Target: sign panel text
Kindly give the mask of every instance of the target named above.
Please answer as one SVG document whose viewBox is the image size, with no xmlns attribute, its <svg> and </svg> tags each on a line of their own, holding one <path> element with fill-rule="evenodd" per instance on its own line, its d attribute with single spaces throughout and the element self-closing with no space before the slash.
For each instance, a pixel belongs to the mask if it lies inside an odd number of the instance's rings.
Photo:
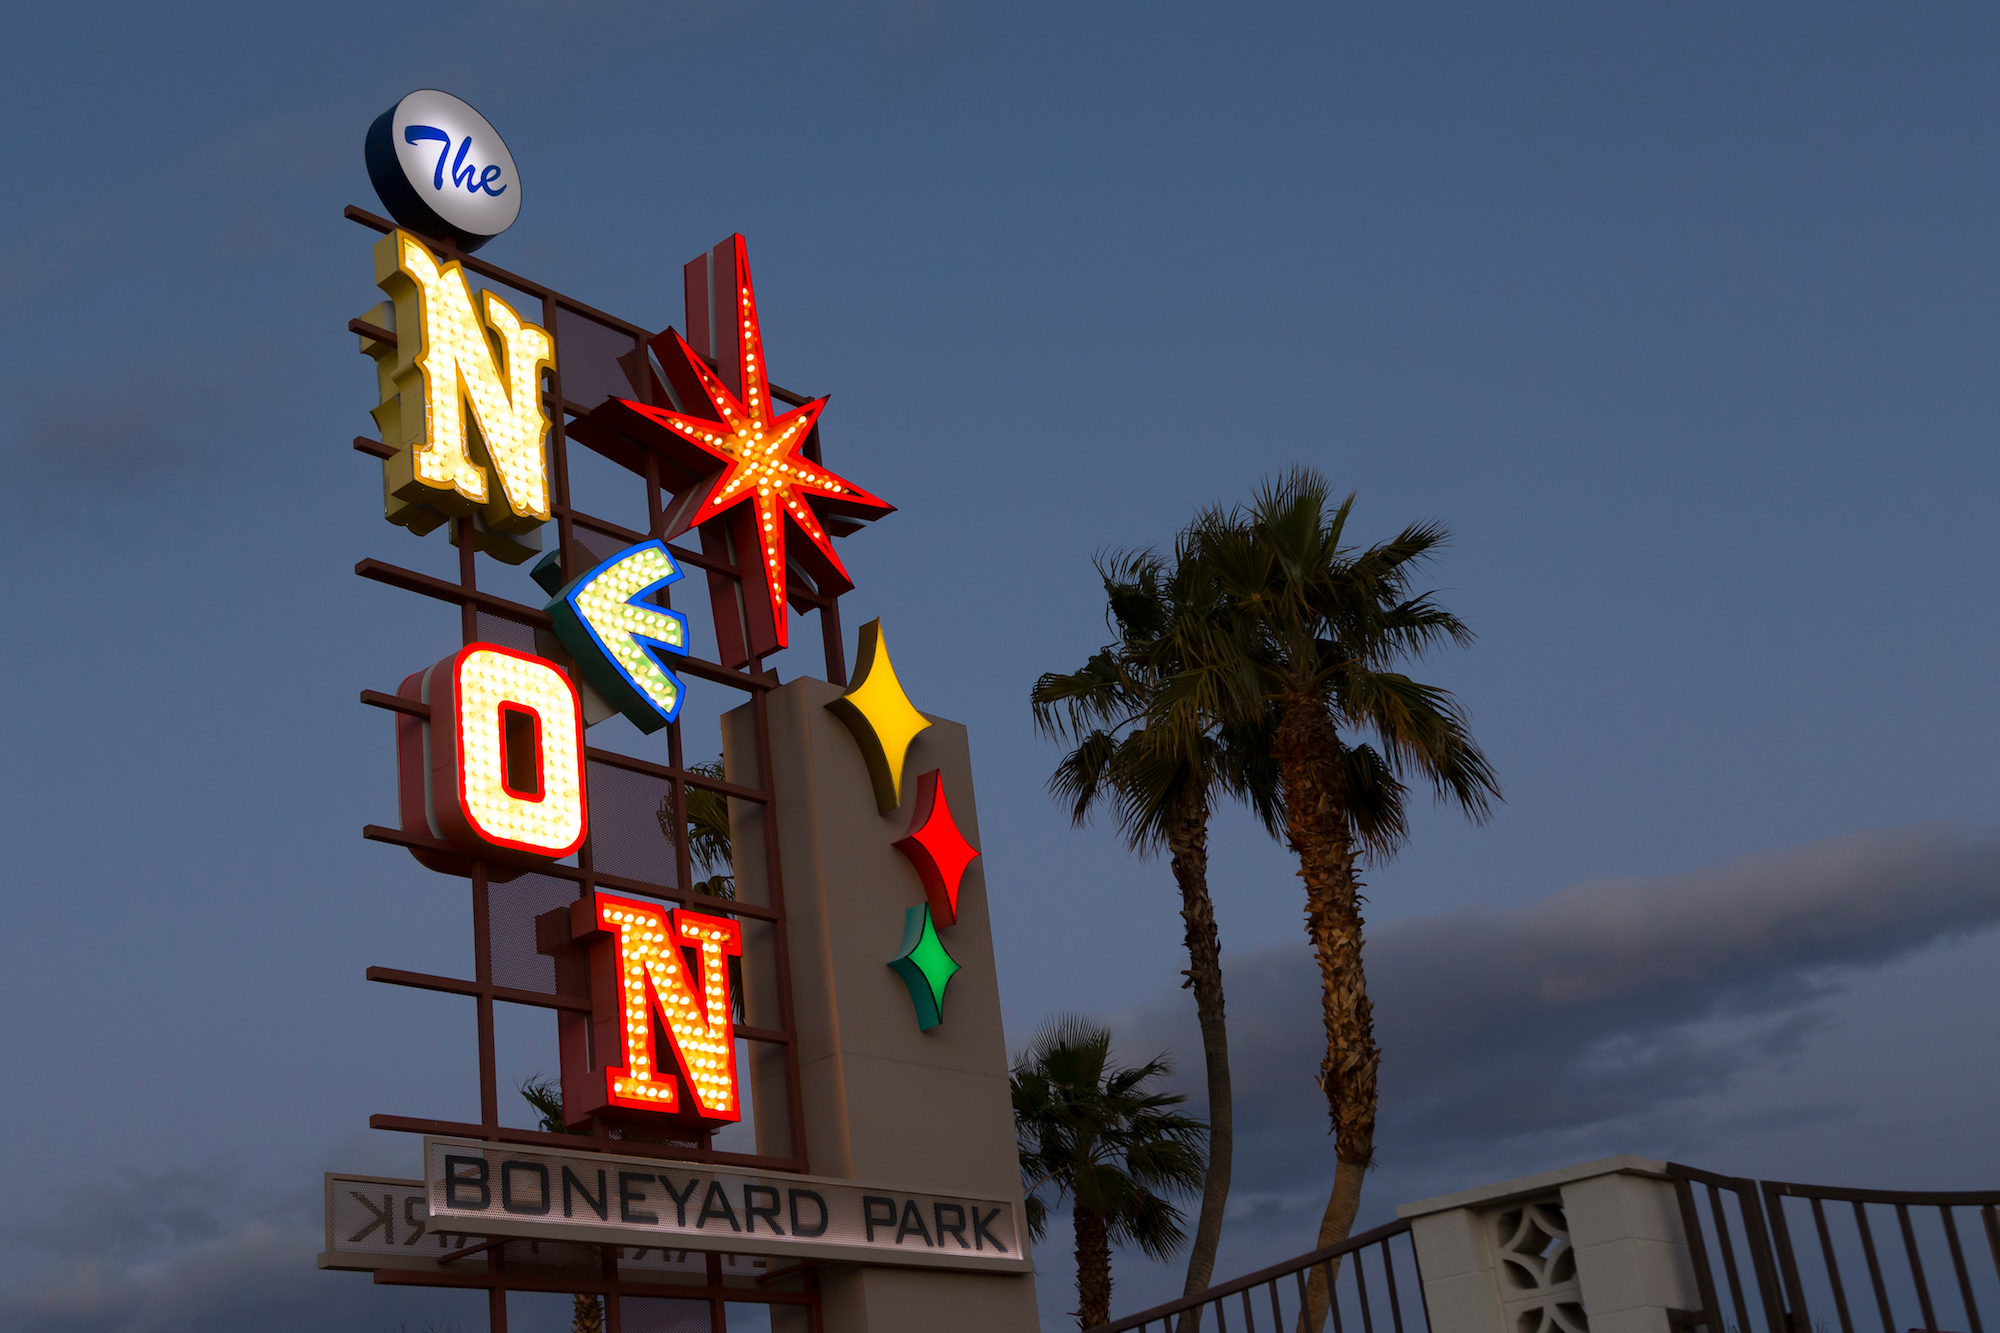
<svg viewBox="0 0 2000 1333">
<path fill-rule="evenodd" d="M 525 1148 L 446 1138 L 425 1138 L 426 1186 L 432 1225 L 495 1235 L 512 1235 L 907 1266 L 1026 1273 L 1018 1205 L 1011 1200 L 932 1193 L 830 1178 L 709 1167 L 693 1163 Z"/>
</svg>

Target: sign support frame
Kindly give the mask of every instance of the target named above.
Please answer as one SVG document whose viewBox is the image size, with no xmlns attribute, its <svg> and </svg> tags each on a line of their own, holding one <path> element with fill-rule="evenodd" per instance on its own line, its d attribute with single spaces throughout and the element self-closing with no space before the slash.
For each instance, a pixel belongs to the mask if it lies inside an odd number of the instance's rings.
<svg viewBox="0 0 2000 1333">
<path fill-rule="evenodd" d="M 754 655 L 740 671 L 690 656 L 674 664 L 687 677 L 744 691 L 756 719 L 759 786 L 752 787 L 688 771 L 678 723 L 669 726 L 667 765 L 588 745 L 584 756 L 590 768 L 666 783 L 673 836 L 673 872 L 651 881 L 600 870 L 587 841 L 571 866 L 513 859 L 503 851 L 468 858 L 475 966 L 471 980 L 371 966 L 368 980 L 471 998 L 476 1010 L 480 1115 L 476 1124 L 377 1113 L 370 1127 L 477 1140 L 794 1173 L 809 1170 L 781 874 L 766 693 L 778 683 Z M 489 864 L 511 881 L 525 869 L 544 880 L 567 881 L 585 899 L 597 889 L 646 895 L 700 910 L 721 910 L 768 926 L 776 1026 L 739 1025 L 736 1034 L 779 1060 L 783 1070 L 788 1156 L 717 1151 L 707 1130 L 681 1142 L 657 1143 L 612 1138 L 616 1117 L 598 1117 L 588 1135 L 554 1135 L 502 1125 L 495 1045 L 495 1004 L 510 1003 L 560 1011 L 590 1010 L 589 998 L 512 986 L 495 977 L 495 894 L 515 887 L 489 874 Z M 638 532 L 573 506 L 568 481 L 569 422 L 597 407 L 566 395 L 563 368 L 589 362 L 587 352 L 565 353 L 565 329 L 573 348 L 630 338 L 633 352 L 617 364 L 643 367 L 651 332 L 466 253 L 450 239 L 419 236 L 437 256 L 508 292 L 524 315 L 538 304 L 541 324 L 556 342 L 555 364 L 545 374 L 552 517 L 565 580 L 600 563 L 589 544 L 623 546 L 666 536 L 667 495 L 700 479 L 662 473 L 670 466 L 653 450 L 600 435 L 576 440 L 634 475 L 644 488 L 650 532 Z M 486 1273 L 420 1268 L 376 1270 L 377 1284 L 477 1288 L 489 1293 L 489 1327 L 505 1333 L 507 1291 L 560 1291 L 605 1296 L 606 1329 L 621 1333 L 620 1297 L 666 1297 L 709 1301 L 712 1328 L 721 1329 L 725 1300 L 796 1308 L 804 1317 L 800 1333 L 822 1333 L 815 1262 L 768 1273 L 751 1287 L 726 1286 L 719 1254 L 709 1258 L 706 1284 L 696 1287 L 636 1281 L 620 1274 L 616 1245 L 600 1244 L 601 1274 L 596 1282 L 516 1271 L 503 1240 L 489 1253 Z M 441 579 L 374 559 L 357 563 L 356 575 L 458 607 L 462 643 L 506 639 L 530 652 L 552 630 L 547 612 L 480 589 L 473 518 L 451 520 L 459 559 L 457 580 Z M 694 786 L 763 809 L 763 902 L 722 900 L 682 887 L 695 883 L 687 834 L 687 791 Z M 820 591 L 793 569 L 785 594 L 793 610 L 819 613 L 828 680 L 846 682 L 836 593 Z M 675 561 L 740 584 L 745 576 L 737 563 L 673 544 Z M 464 854 L 434 840 L 377 825 L 362 831 L 369 841 Z M 414 719 L 429 706 L 370 689 L 360 701 Z M 365 343 L 394 343 L 397 333 L 358 318 L 347 325 Z M 343 216 L 377 233 L 391 233 L 397 224 L 350 205 Z M 628 373 L 620 394 L 650 402 L 652 376 Z M 356 452 L 385 459 L 396 451 L 378 440 L 355 437 Z M 811 400 L 771 384 L 771 397 L 797 406 Z M 820 445 L 816 427 L 804 450 L 816 462 Z"/>
</svg>

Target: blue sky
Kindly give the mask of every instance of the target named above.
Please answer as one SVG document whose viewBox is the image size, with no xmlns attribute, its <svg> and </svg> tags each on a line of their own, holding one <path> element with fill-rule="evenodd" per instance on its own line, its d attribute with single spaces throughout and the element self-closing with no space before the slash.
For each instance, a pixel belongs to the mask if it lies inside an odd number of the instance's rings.
<svg viewBox="0 0 2000 1333">
<path fill-rule="evenodd" d="M 369 963 L 466 972 L 460 891 L 357 835 L 393 813 L 389 725 L 352 701 L 443 655 L 454 633 L 431 609 L 351 576 L 363 556 L 435 569 L 449 549 L 382 523 L 374 466 L 351 451 L 374 387 L 344 322 L 374 304 L 368 241 L 339 208 L 374 204 L 360 156 L 367 122 L 409 89 L 437 85 L 472 100 L 506 136 L 525 179 L 522 218 L 487 257 L 653 328 L 679 321 L 680 264 L 732 230 L 747 235 L 775 379 L 834 399 L 823 422 L 828 462 L 900 507 L 842 549 L 858 583 L 845 623 L 883 616 L 912 697 L 971 726 L 1009 1025 L 1077 1009 L 1198 1061 L 1186 1030 L 1172 881 L 1098 831 L 1073 832 L 1041 790 L 1056 753 L 1033 736 L 1024 699 L 1037 673 L 1076 665 L 1104 635 L 1092 553 L 1166 541 L 1191 512 L 1301 462 L 1356 490 L 1363 537 L 1437 518 L 1456 534 L 1432 580 L 1481 640 L 1425 669 L 1464 700 L 1508 794 L 1488 827 L 1426 811 L 1409 852 L 1368 872 L 1387 1053 L 1382 1158 L 1364 1209 L 1617 1150 L 1772 1176 L 1860 1184 L 1990 1184 L 2000 892 L 1995 873 L 1996 423 L 1996 16 L 1969 8 L 960 4 L 869 4 L 37 7 L 12 19 L 0 90 L 11 206 L 0 221 L 0 508 L 15 535 L 6 815 L 12 1023 L 0 1038 L 31 1131 L 10 1136 L 0 1321 L 17 1328 L 385 1327 L 468 1315 L 309 1270 L 317 1171 L 413 1172 L 415 1145 L 362 1129 L 370 1111 L 468 1113 L 470 1009 L 362 982 Z M 1304 1250 L 1331 1155 L 1308 1114 L 1311 1022 L 1297 884 L 1283 855 L 1232 812 L 1217 822 L 1212 872 L 1241 1038 L 1267 1119 L 1249 1125 L 1226 1268 Z M 524 1020 L 501 1033 L 516 1066 L 554 1063 L 545 1031 Z M 1570 1006 L 1538 983 L 1637 958 Z M 1120 1309 L 1179 1285 L 1125 1258 Z M 1044 1317 L 1069 1309 L 1062 1254 L 1044 1252 Z M 1463 953 L 1466 921 L 1513 947 Z M 1073 928 L 1054 943 L 1028 923 L 1049 910 Z M 1480 1026 L 1500 995 L 1521 1020 Z"/>
</svg>

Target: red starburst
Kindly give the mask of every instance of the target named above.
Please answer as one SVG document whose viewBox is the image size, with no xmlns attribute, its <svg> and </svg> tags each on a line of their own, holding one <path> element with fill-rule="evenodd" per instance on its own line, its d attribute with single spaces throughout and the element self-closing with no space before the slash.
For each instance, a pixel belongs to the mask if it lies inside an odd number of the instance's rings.
<svg viewBox="0 0 2000 1333">
<path fill-rule="evenodd" d="M 733 264 L 717 265 L 734 271 L 735 338 L 714 340 L 719 352 L 734 342 L 733 386 L 672 328 L 652 340 L 652 347 L 686 411 L 675 411 L 620 398 L 619 405 L 658 429 L 644 432 L 654 446 L 685 470 L 702 477 L 721 464 L 711 479 L 686 489 L 668 525 L 668 537 L 727 518 L 749 517 L 735 529 L 740 544 L 745 525 L 754 528 L 766 598 L 749 597 L 750 579 L 745 570 L 746 609 L 754 615 L 768 609 L 769 621 L 750 640 L 785 647 L 788 564 L 800 563 L 822 593 L 839 594 L 854 586 L 826 531 L 826 514 L 873 519 L 895 507 L 807 458 L 802 449 L 828 399 L 823 397 L 774 417 L 759 322 L 743 238 L 733 235 Z M 725 288 L 716 291 L 716 322 L 725 317 L 722 301 L 731 293 Z"/>
</svg>

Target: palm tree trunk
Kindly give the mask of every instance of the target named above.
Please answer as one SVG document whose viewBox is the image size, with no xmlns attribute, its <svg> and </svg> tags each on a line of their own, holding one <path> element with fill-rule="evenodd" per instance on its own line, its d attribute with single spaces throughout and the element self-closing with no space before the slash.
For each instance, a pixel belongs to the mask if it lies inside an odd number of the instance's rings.
<svg viewBox="0 0 2000 1333">
<path fill-rule="evenodd" d="M 1087 1207 L 1077 1203 L 1073 1210 L 1080 1329 L 1092 1329 L 1109 1322 L 1112 1281 L 1110 1253 L 1106 1218 Z"/>
<path fill-rule="evenodd" d="M 602 1333 L 604 1326 L 603 1309 L 596 1294 L 578 1294 L 573 1296 L 573 1333 Z"/>
<path fill-rule="evenodd" d="M 1346 817 L 1341 743 L 1321 701 L 1313 697 L 1286 699 L 1273 748 L 1284 787 L 1288 844 L 1297 855 L 1306 889 L 1306 932 L 1313 943 L 1322 978 L 1322 1016 L 1328 1044 L 1318 1077 L 1327 1100 L 1336 1156 L 1336 1176 L 1320 1229 L 1321 1248 L 1346 1239 L 1357 1216 L 1363 1175 L 1372 1159 L 1379 1059 L 1363 965 L 1361 901 Z M 1301 1320 L 1302 1333 L 1317 1333 L 1325 1318 L 1333 1265 L 1314 1270 Z"/>
<path fill-rule="evenodd" d="M 1347 1239 L 1357 1214 L 1366 1164 L 1357 1165 L 1337 1156 L 1335 1180 L 1324 1212 L 1315 1248 L 1325 1248 Z M 1341 1259 L 1337 1257 L 1313 1269 L 1299 1326 L 1300 1333 L 1315 1333 L 1324 1326 L 1330 1304 L 1328 1295 L 1340 1271 Z"/>
<path fill-rule="evenodd" d="M 1206 1068 L 1209 1122 L 1208 1157 L 1201 1204 L 1184 1285 L 1184 1295 L 1199 1291 L 1210 1285 L 1231 1179 L 1233 1124 L 1231 1083 L 1218 933 L 1207 881 L 1206 823 L 1209 812 L 1204 789 L 1191 783 L 1178 799 L 1167 834 L 1173 872 L 1182 896 L 1185 940 L 1190 962 L 1184 985 L 1194 992 Z M 1195 1316 L 1192 1312 L 1182 1317 L 1182 1333 L 1193 1333 Z"/>
</svg>

